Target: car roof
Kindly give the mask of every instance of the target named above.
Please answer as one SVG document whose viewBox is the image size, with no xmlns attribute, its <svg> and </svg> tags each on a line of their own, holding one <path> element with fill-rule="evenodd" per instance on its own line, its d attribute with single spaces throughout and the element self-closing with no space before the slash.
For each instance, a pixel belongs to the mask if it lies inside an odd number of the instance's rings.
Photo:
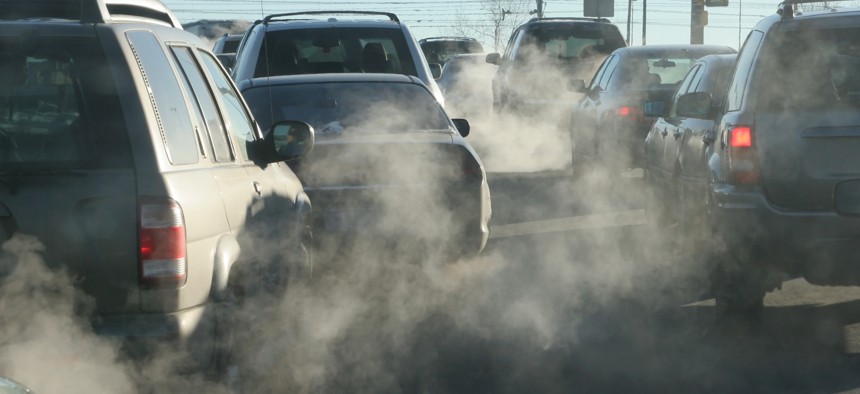
<svg viewBox="0 0 860 394">
<path fill-rule="evenodd" d="M 735 53 L 734 48 L 720 45 L 680 44 L 674 45 L 650 45 L 618 48 L 613 53 L 636 57 L 643 56 L 659 56 L 672 53 L 689 53 L 702 56 L 710 54 L 725 53 Z"/>
<path fill-rule="evenodd" d="M 605 23 L 610 24 L 609 20 L 605 18 L 579 17 L 550 17 L 548 18 L 533 18 L 525 22 L 523 25 L 536 24 L 559 23 L 565 24 L 576 23 Z"/>
<path fill-rule="evenodd" d="M 182 25 L 172 11 L 159 0 L 82 0 L 78 2 L 69 1 L 65 2 L 50 0 L 31 0 L 27 2 L 11 1 L 0 2 L 0 20 L 4 21 L 15 20 L 22 20 L 36 23 L 58 21 L 66 22 L 75 21 L 82 23 L 142 22 L 159 24 L 182 29 Z"/>
<path fill-rule="evenodd" d="M 326 73 L 321 74 L 311 74 L 283 75 L 267 77 L 259 77 L 240 83 L 240 89 L 270 85 L 302 84 L 319 83 L 365 82 L 406 83 L 412 83 L 424 86 L 423 82 L 416 77 L 408 75 L 385 73 Z"/>
<path fill-rule="evenodd" d="M 254 24 L 263 24 L 274 30 L 296 28 L 309 28 L 348 27 L 401 28 L 400 19 L 393 13 L 384 12 L 362 11 L 329 10 L 327 11 L 313 11 L 273 14 L 268 15 L 261 20 L 256 20 Z"/>
</svg>

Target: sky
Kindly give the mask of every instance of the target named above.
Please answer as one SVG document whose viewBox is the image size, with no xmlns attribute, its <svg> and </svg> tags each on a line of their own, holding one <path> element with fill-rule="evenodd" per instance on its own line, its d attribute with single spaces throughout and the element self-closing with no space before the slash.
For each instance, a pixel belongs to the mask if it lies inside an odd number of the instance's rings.
<svg viewBox="0 0 860 394">
<path fill-rule="evenodd" d="M 318 10 L 349 10 L 394 12 L 406 24 L 418 39 L 434 36 L 452 35 L 453 26 L 466 22 L 489 25 L 490 19 L 481 6 L 490 0 L 347 0 L 288 1 L 272 0 L 163 0 L 166 5 L 173 10 L 183 24 L 202 19 L 239 19 L 252 21 L 268 14 L 276 13 Z M 690 0 L 634 0 L 632 4 L 631 33 L 629 40 L 631 45 L 643 45 L 643 3 L 647 10 L 646 44 L 688 44 L 690 36 Z M 704 33 L 704 43 L 730 46 L 738 49 L 749 32 L 759 20 L 776 12 L 779 0 L 729 0 L 728 7 L 708 7 L 709 21 Z M 572 17 L 583 16 L 583 0 L 549 0 L 544 2 L 545 17 Z M 628 0 L 615 0 L 615 15 L 609 18 L 626 37 L 628 21 Z M 492 51 L 492 44 L 482 40 L 488 51 Z M 536 4 L 533 0 L 529 5 L 536 9 Z M 507 32 L 502 41 L 507 42 Z M 504 2 L 513 0 L 494 0 Z"/>
</svg>

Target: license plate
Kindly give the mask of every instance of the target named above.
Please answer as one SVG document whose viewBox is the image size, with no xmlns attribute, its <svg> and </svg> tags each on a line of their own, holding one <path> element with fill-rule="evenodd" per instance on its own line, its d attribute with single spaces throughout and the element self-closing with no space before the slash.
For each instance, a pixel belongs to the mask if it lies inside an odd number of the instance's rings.
<svg viewBox="0 0 860 394">
<path fill-rule="evenodd" d="M 378 212 L 374 209 L 328 209 L 325 213 L 325 227 L 326 231 L 337 232 L 345 232 L 361 230 L 375 225 L 378 219 Z"/>
</svg>

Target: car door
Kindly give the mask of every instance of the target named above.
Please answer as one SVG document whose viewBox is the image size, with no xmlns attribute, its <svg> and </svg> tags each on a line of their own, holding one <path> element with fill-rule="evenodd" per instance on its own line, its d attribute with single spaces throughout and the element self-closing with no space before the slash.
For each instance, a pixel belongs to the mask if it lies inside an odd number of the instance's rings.
<svg viewBox="0 0 860 394">
<path fill-rule="evenodd" d="M 691 119 L 678 115 L 677 108 L 678 100 L 681 96 L 694 90 L 703 73 L 701 64 L 697 64 L 689 71 L 679 87 L 673 99 L 664 123 L 657 130 L 660 134 L 663 145 L 662 153 L 659 166 L 660 172 L 670 178 L 676 175 L 676 165 L 678 162 L 679 150 L 685 134 L 690 130 L 690 125 Z"/>
<path fill-rule="evenodd" d="M 282 261 L 289 258 L 303 261 L 305 256 L 301 250 L 305 215 L 309 213 L 295 210 L 297 199 L 302 192 L 302 184 L 285 163 L 274 163 L 263 165 L 254 162 L 252 156 L 248 151 L 248 146 L 257 139 L 262 137 L 245 102 L 230 78 L 214 56 L 206 51 L 198 50 L 201 60 L 207 69 L 216 87 L 223 93 L 221 97 L 222 110 L 234 148 L 237 153 L 237 161 L 244 170 L 253 187 L 254 193 L 250 204 L 246 208 L 246 228 L 244 233 L 239 236 L 240 243 L 251 247 L 245 249 L 252 259 L 263 262 Z M 272 239 L 274 247 L 264 248 L 259 247 L 262 239 Z M 277 265 L 285 268 L 285 263 Z"/>
<path fill-rule="evenodd" d="M 572 116 L 573 130 L 573 142 L 577 153 L 594 159 L 596 152 L 595 150 L 597 143 L 596 139 L 599 128 L 599 112 L 602 107 L 602 99 L 611 77 L 614 72 L 619 61 L 619 56 L 615 54 L 606 59 L 590 84 L 585 95 L 580 99 Z"/>
</svg>

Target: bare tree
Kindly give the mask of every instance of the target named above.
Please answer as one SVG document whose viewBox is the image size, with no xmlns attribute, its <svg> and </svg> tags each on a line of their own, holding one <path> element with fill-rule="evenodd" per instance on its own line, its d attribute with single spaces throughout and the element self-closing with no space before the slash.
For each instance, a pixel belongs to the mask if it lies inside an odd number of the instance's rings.
<svg viewBox="0 0 860 394">
<path fill-rule="evenodd" d="M 455 35 L 472 37 L 484 42 L 491 42 L 494 51 L 499 51 L 506 39 L 514 29 L 528 18 L 531 0 L 482 0 L 481 5 L 482 16 L 476 17 L 470 17 L 466 12 L 458 11 L 455 15 L 456 24 L 448 30 Z"/>
<path fill-rule="evenodd" d="M 825 10 L 840 7 L 854 7 L 858 6 L 858 1 L 845 1 L 835 0 L 833 1 L 824 1 L 815 3 L 803 4 L 798 4 L 798 10 L 802 12 L 806 12 L 820 10 Z"/>
</svg>

